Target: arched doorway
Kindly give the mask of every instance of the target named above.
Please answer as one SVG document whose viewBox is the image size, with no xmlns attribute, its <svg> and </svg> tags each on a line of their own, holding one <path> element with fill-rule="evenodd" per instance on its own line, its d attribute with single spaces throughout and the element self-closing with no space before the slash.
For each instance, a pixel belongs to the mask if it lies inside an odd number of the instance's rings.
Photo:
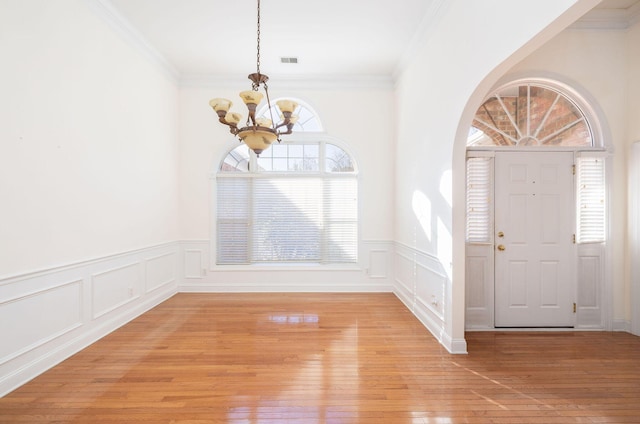
<svg viewBox="0 0 640 424">
<path fill-rule="evenodd" d="M 587 102 L 567 85 L 554 81 L 538 79 L 512 81 L 493 90 L 475 113 L 467 142 L 466 253 L 466 329 L 543 327 L 604 328 L 606 226 L 607 222 L 605 167 L 606 155 L 602 133 L 593 110 Z"/>
</svg>

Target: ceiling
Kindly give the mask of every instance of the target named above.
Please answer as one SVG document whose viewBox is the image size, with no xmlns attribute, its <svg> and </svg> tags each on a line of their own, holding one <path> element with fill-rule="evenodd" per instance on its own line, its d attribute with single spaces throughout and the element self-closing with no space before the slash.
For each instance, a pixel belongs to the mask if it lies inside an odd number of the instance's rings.
<svg viewBox="0 0 640 424">
<path fill-rule="evenodd" d="M 365 76 L 391 78 L 415 46 L 415 42 L 433 23 L 438 11 L 447 0 L 325 0 L 312 2 L 297 0 L 264 0 L 261 5 L 261 71 L 271 76 L 277 75 L 332 78 L 336 76 L 347 77 Z M 231 77 L 255 72 L 256 66 L 256 0 L 98 0 L 132 34 L 167 62 L 175 74 L 182 77 L 205 76 Z M 638 0 L 604 0 L 594 13 L 615 12 L 620 16 L 639 6 Z M 281 63 L 281 57 L 296 57 L 298 64 Z"/>
<path fill-rule="evenodd" d="M 401 0 L 389 1 L 367 0 L 325 0 L 312 2 L 296 0 L 266 0 L 261 2 L 261 71 L 269 75 L 381 75 L 388 76 L 392 74 L 430 9 L 444 0 Z M 116 11 L 154 48 L 172 64 L 181 75 L 201 75 L 208 74 L 223 75 L 247 74 L 256 70 L 257 0 L 108 0 Z M 298 64 L 282 64 L 280 57 L 297 57 Z"/>
</svg>

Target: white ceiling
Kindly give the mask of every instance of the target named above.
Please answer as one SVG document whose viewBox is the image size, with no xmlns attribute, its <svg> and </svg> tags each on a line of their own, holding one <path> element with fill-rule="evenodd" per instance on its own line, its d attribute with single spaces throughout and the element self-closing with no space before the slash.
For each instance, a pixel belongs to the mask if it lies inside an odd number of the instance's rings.
<svg viewBox="0 0 640 424">
<path fill-rule="evenodd" d="M 315 1 L 293 0 L 261 0 L 261 72 L 271 76 L 280 75 L 295 77 L 346 77 L 365 76 L 391 78 L 414 48 L 415 42 L 435 21 L 438 11 L 447 0 L 329 0 Z M 98 0 L 118 21 L 155 50 L 183 77 L 203 76 L 234 77 L 254 72 L 256 68 L 256 0 Z M 618 17 L 640 6 L 639 0 L 604 0 L 597 9 L 616 10 Z M 280 57 L 298 57 L 299 64 L 281 64 Z"/>
<path fill-rule="evenodd" d="M 443 0 L 324 0 L 320 1 L 288 0 L 262 0 L 261 5 L 261 71 L 269 75 L 359 75 L 388 76 L 392 74 L 429 11 Z M 111 6 L 141 34 L 143 38 L 173 65 L 181 75 L 223 75 L 247 74 L 256 70 L 256 40 L 257 0 L 110 0 Z M 298 57 L 299 64 L 281 64 L 280 57 Z"/>
</svg>

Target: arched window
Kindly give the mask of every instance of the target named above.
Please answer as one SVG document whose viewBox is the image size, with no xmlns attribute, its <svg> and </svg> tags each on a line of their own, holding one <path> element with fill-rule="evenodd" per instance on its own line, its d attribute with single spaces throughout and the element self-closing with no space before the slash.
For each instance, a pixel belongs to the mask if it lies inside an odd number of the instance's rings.
<svg viewBox="0 0 640 424">
<path fill-rule="evenodd" d="M 551 147 L 555 146 L 572 147 L 594 147 L 594 138 L 588 121 L 576 102 L 557 88 L 536 83 L 515 83 L 500 88 L 488 98 L 476 112 L 467 142 L 467 146 L 528 146 Z"/>
<path fill-rule="evenodd" d="M 357 262 L 358 234 L 357 166 L 346 150 L 334 142 L 319 137 L 318 141 L 297 141 L 289 140 L 273 145 L 258 157 L 243 144 L 230 151 L 222 161 L 216 176 L 217 200 L 216 204 L 217 248 L 216 260 L 218 265 L 239 264 L 295 263 L 317 264 L 352 263 Z"/>
</svg>

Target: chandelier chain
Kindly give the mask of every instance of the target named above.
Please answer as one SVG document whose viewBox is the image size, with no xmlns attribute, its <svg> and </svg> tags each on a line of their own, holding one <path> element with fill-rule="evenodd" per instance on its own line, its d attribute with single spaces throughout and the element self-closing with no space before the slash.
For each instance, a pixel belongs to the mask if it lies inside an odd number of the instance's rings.
<svg viewBox="0 0 640 424">
<path fill-rule="evenodd" d="M 257 73 L 260 74 L 260 0 L 257 0 Z"/>
</svg>

